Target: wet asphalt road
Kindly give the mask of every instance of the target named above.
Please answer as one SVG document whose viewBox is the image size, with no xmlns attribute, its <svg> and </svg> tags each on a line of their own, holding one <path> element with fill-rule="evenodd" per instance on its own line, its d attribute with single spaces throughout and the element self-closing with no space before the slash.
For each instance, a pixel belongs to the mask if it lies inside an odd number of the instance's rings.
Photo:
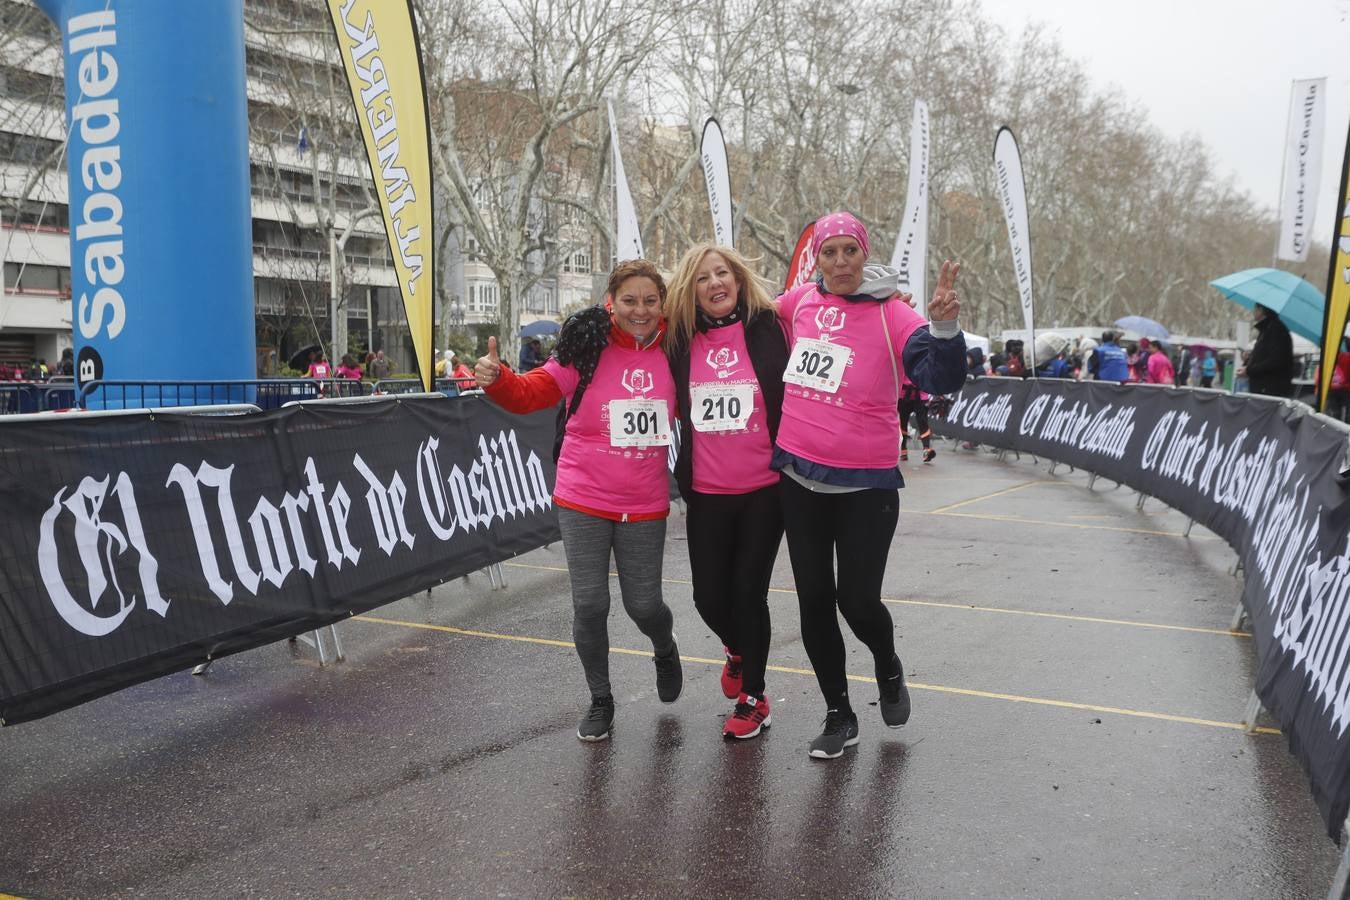
<svg viewBox="0 0 1350 900">
<path fill-rule="evenodd" d="M 898 732 L 881 726 L 867 654 L 849 637 L 849 668 L 863 739 L 839 761 L 811 761 L 805 751 L 824 714 L 800 639 L 786 549 L 773 579 L 772 730 L 758 740 L 728 745 L 719 734 L 730 705 L 719 691 L 720 647 L 693 611 L 681 515 L 671 517 L 664 574 L 685 661 L 686 693 L 672 706 L 657 702 L 649 647 L 618 608 L 611 617 L 612 672 L 619 708 L 614 740 L 586 746 L 574 734 L 587 697 L 570 641 L 570 608 L 561 546 L 538 550 L 504 566 L 510 588 L 496 592 L 481 573 L 340 625 L 348 660 L 328 667 L 282 643 L 219 661 L 204 679 L 181 673 L 0 733 L 0 890 L 31 897 L 344 896 L 580 897 L 1322 897 L 1339 860 L 1281 735 L 1238 730 L 1254 664 L 1251 638 L 1225 633 L 1241 586 L 1227 572 L 1234 554 L 1202 528 L 1182 539 L 1183 518 L 1152 500 L 1139 512 L 1129 491 L 1065 470 L 941 445 L 935 465 L 911 464 L 885 586 L 913 693 L 914 718 Z"/>
</svg>

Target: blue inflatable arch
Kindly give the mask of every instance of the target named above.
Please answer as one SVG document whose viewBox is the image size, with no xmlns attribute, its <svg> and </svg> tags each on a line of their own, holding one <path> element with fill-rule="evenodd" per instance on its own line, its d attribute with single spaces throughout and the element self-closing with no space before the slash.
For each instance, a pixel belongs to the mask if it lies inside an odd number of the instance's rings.
<svg viewBox="0 0 1350 900">
<path fill-rule="evenodd" d="M 254 335 L 247 109 L 242 0 L 35 0 L 60 27 L 64 54 L 67 121 L 73 324 L 77 381 L 229 380 L 254 378 Z M 153 397 L 128 399 L 128 405 L 155 405 Z M 120 395 L 108 393 L 107 405 L 121 405 Z M 96 393 L 89 405 L 102 405 Z"/>
</svg>

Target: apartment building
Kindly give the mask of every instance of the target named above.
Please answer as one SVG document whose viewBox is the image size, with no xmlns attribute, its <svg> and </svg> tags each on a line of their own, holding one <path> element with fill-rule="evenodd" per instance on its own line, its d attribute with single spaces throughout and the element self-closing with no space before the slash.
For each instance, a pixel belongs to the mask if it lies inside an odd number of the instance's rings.
<svg viewBox="0 0 1350 900">
<path fill-rule="evenodd" d="M 252 237 L 258 374 L 274 374 L 301 348 L 319 343 L 332 353 L 334 332 L 347 346 L 385 350 L 397 370 L 412 371 L 414 356 L 382 220 L 371 200 L 369 170 L 358 142 L 325 132 L 334 120 L 322 114 L 326 104 L 351 101 L 331 89 L 342 80 L 327 78 L 331 26 L 324 6 L 299 0 L 246 0 L 246 64 L 250 127 Z M 68 191 L 64 149 L 64 91 L 58 30 L 29 0 L 0 0 L 0 252 L 3 256 L 3 292 L 0 296 L 0 366 L 43 358 L 53 365 L 72 344 Z M 500 292 L 495 279 L 460 229 L 454 229 L 439 258 L 437 320 L 442 333 L 496 320 Z M 544 273 L 522 305 L 522 322 L 559 318 L 563 308 L 590 301 L 591 253 L 585 249 L 569 255 L 557 273 Z M 336 272 L 339 295 L 335 304 L 331 287 Z"/>
</svg>

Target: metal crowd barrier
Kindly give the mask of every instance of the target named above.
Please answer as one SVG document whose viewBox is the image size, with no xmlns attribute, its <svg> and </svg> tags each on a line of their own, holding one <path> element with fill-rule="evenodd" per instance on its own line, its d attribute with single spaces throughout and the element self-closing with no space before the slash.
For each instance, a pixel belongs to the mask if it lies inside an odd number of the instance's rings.
<svg viewBox="0 0 1350 900">
<path fill-rule="evenodd" d="M 453 379 L 437 379 L 435 392 L 422 392 L 420 379 L 387 380 L 373 384 L 349 379 L 263 379 L 243 381 L 94 381 L 81 386 L 79 393 L 80 407 L 74 405 L 76 389 L 73 383 L 0 383 L 0 413 L 6 423 L 49 420 L 53 410 L 68 409 L 81 417 L 112 417 L 161 413 L 209 416 L 244 415 L 287 406 L 302 406 L 359 404 L 454 396 L 461 393 Z M 346 659 L 336 622 L 290 639 L 316 649 L 321 666 L 328 664 L 330 653 L 338 662 Z M 506 577 L 499 562 L 484 568 L 493 587 L 506 589 Z M 192 669 L 192 675 L 203 676 L 209 671 L 213 660 L 209 657 Z M 101 403 L 113 408 L 88 410 L 86 404 L 97 392 Z M 169 397 L 190 402 L 171 405 L 153 402 Z M 481 392 L 470 382 L 473 392 Z"/>
<path fill-rule="evenodd" d="M 92 381 L 80 386 L 78 405 L 82 408 L 103 408 L 107 409 L 252 403 L 264 410 L 276 409 L 291 401 L 339 397 L 356 397 L 368 395 L 372 387 L 370 383 L 352 379 L 277 378 L 249 380 L 186 380 Z"/>
<path fill-rule="evenodd" d="M 107 418 L 147 414 L 177 414 L 215 417 L 220 416 L 245 415 L 262 412 L 258 405 L 247 403 L 222 403 L 218 404 L 196 404 L 176 407 L 128 408 L 88 411 L 76 410 L 71 413 L 83 418 Z M 326 634 L 333 648 L 333 654 L 339 662 L 344 660 L 345 656 L 335 622 L 307 633 L 295 636 L 291 641 L 303 643 L 317 650 L 321 666 L 328 664 L 329 654 L 324 639 Z M 10 415 L 2 420 L 6 423 L 15 424 L 27 421 L 51 421 L 50 411 Z M 208 654 L 207 659 L 192 669 L 192 674 L 200 676 L 207 673 L 213 660 Z"/>
<path fill-rule="evenodd" d="M 402 393 L 376 393 L 362 396 L 342 397 L 323 397 L 301 400 L 293 400 L 284 404 L 285 407 L 302 407 L 336 405 L 371 404 L 386 402 L 396 402 L 408 399 L 423 399 L 427 398 L 444 399 L 444 395 L 439 392 L 427 392 L 417 391 Z"/>
<path fill-rule="evenodd" d="M 416 378 L 401 378 L 397 379 L 382 379 L 373 384 L 375 394 L 396 394 L 421 393 L 423 389 L 421 380 Z M 455 396 L 466 393 L 481 392 L 474 378 L 436 378 L 433 382 L 433 389 L 438 392 L 447 396 Z"/>
<path fill-rule="evenodd" d="M 423 393 L 422 382 L 417 378 L 385 379 L 373 382 L 348 379 L 279 378 L 248 380 L 99 380 L 77 385 L 70 379 L 57 378 L 47 382 L 0 382 L 0 417 L 70 409 L 106 410 L 229 405 L 242 403 L 255 405 L 261 410 L 275 409 L 296 401 Z M 434 381 L 434 390 L 445 397 L 481 392 L 472 378 L 463 379 L 441 378 Z"/>
<path fill-rule="evenodd" d="M 254 404 L 219 404 L 210 406 L 196 405 L 174 407 L 132 408 L 109 410 L 86 411 L 75 408 L 69 410 L 70 414 L 81 418 L 92 417 L 100 418 L 150 414 L 172 414 L 214 416 L 243 415 L 262 411 Z M 53 421 L 53 410 L 43 412 L 19 414 L 0 418 L 0 423 L 11 424 L 29 421 Z"/>
<path fill-rule="evenodd" d="M 27 414 L 74 407 L 76 390 L 73 380 L 66 378 L 57 378 L 46 382 L 0 382 L 0 415 Z"/>
</svg>

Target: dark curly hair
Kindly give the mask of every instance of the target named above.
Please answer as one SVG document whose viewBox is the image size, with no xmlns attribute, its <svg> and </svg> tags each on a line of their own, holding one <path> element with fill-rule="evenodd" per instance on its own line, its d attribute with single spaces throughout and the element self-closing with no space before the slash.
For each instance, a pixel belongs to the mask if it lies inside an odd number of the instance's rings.
<svg viewBox="0 0 1350 900">
<path fill-rule="evenodd" d="M 562 364 L 574 367 L 581 378 L 568 410 L 568 417 L 575 412 L 585 388 L 594 376 L 602 352 L 608 343 L 610 327 L 610 313 L 602 306 L 596 305 L 570 315 L 563 324 L 552 355 Z"/>
<path fill-rule="evenodd" d="M 611 312 L 600 304 L 570 315 L 563 323 L 552 355 L 562 364 L 573 366 L 581 377 L 567 411 L 568 418 L 575 413 L 585 389 L 593 378 L 602 352 L 608 343 L 611 324 Z M 663 305 L 667 294 L 665 281 L 651 261 L 637 259 L 621 262 L 615 266 L 608 279 L 607 295 L 611 297 L 618 292 L 623 283 L 632 277 L 645 277 L 656 283 Z"/>
</svg>

